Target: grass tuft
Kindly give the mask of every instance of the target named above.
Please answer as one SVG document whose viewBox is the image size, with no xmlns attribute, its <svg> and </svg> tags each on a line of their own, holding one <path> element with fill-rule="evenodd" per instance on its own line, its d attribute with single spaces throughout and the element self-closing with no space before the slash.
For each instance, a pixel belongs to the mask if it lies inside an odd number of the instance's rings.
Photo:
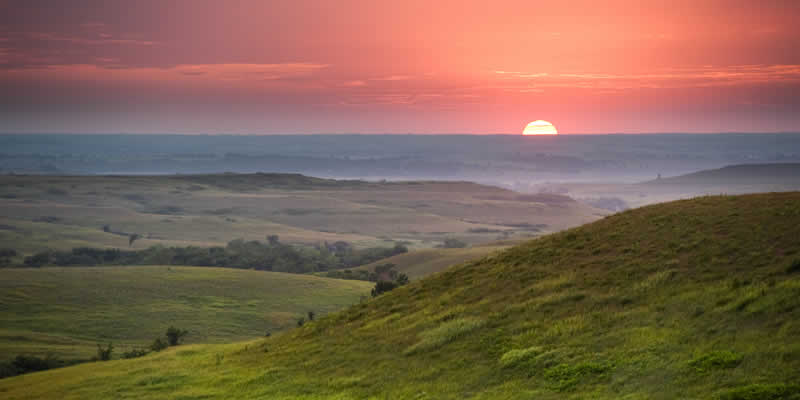
<svg viewBox="0 0 800 400">
<path fill-rule="evenodd" d="M 463 336 L 479 328 L 486 322 L 478 318 L 466 317 L 447 321 L 432 329 L 425 331 L 420 334 L 420 341 L 408 348 L 405 352 L 406 356 L 423 351 L 427 351 L 434 350 Z"/>
</svg>

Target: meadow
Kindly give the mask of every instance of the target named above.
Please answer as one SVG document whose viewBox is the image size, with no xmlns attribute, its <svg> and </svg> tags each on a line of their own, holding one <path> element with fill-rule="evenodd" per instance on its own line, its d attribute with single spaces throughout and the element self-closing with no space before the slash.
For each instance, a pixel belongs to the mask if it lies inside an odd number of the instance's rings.
<svg viewBox="0 0 800 400">
<path fill-rule="evenodd" d="M 407 398 L 426 399 L 567 399 L 797 399 L 800 395 L 800 244 L 800 192 L 738 196 L 711 196 L 644 207 L 620 213 L 587 225 L 545 236 L 457 266 L 278 335 L 234 344 L 181 346 L 137 359 L 92 363 L 0 380 L 0 391 L 5 399 L 77 399 L 81 398 L 202 399 L 228 398 L 315 399 Z"/>
<path fill-rule="evenodd" d="M 125 351 L 135 348 L 146 348 L 171 325 L 188 330 L 187 343 L 225 343 L 264 336 L 293 326 L 310 311 L 322 316 L 355 303 L 368 294 L 372 285 L 368 282 L 337 280 L 304 275 L 262 271 L 199 267 L 136 266 L 132 267 L 89 267 L 0 269 L 0 321 L 0 362 L 19 355 L 54 356 L 63 359 L 88 359 L 96 354 L 96 345 L 112 342 L 117 349 L 115 358 Z"/>
</svg>

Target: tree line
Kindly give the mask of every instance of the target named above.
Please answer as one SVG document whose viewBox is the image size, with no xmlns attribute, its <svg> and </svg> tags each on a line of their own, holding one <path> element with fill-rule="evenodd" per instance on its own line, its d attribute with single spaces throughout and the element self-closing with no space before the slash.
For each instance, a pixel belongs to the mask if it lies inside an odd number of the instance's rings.
<svg viewBox="0 0 800 400">
<path fill-rule="evenodd" d="M 409 251 L 403 244 L 397 244 L 392 247 L 377 247 L 357 249 L 347 242 L 324 243 L 314 246 L 300 246 L 281 243 L 276 235 L 272 235 L 264 242 L 239 239 L 231 241 L 224 247 L 169 247 L 158 245 L 142 250 L 105 249 L 86 247 L 74 248 L 68 251 L 49 250 L 36 253 L 24 259 L 23 264 L 28 267 L 55 266 L 102 266 L 125 265 L 175 265 L 221 267 L 263 270 L 294 273 L 309 273 L 353 267 L 366 264 Z"/>
</svg>

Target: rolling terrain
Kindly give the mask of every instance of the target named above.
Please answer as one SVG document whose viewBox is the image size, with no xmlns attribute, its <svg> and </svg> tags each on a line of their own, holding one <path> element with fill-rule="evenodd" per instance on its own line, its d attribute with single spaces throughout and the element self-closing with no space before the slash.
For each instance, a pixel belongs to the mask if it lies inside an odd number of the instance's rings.
<svg viewBox="0 0 800 400">
<path fill-rule="evenodd" d="M 370 282 L 348 281 L 285 273 L 218 268 L 138 266 L 134 267 L 86 267 L 23 269 L 0 269 L 0 347 L 0 362 L 21 354 L 43 356 L 50 354 L 65 359 L 88 359 L 96 353 L 96 343 L 113 342 L 119 353 L 134 347 L 146 347 L 171 324 L 189 331 L 188 343 L 218 343 L 249 339 L 291 327 L 310 310 L 321 316 L 358 302 L 361 296 L 369 295 Z"/>
<path fill-rule="evenodd" d="M 405 242 L 412 248 L 434 247 L 448 238 L 456 238 L 471 244 L 493 241 L 501 237 L 525 237 L 558 230 L 594 220 L 608 213 L 563 196 L 551 195 L 524 195 L 504 189 L 465 182 L 377 182 L 328 180 L 293 174 L 219 174 L 213 175 L 122 176 L 0 176 L 0 243 L 23 256 L 48 248 L 62 250 L 83 246 L 128 248 L 131 233 L 141 236 L 130 247 L 140 249 L 159 244 L 170 246 L 219 246 L 235 239 L 262 240 L 268 235 L 279 235 L 283 242 L 305 244 L 344 241 L 363 247 L 378 246 L 391 247 L 395 241 Z"/>
<path fill-rule="evenodd" d="M 155 399 L 226 398 L 316 399 L 396 398 L 401 399 L 565 399 L 797 399 L 800 395 L 800 261 L 800 192 L 735 196 L 714 196 L 654 205 L 619 213 L 588 225 L 548 235 L 425 278 L 283 334 L 238 344 L 181 346 L 139 359 L 92 363 L 0 380 L 0 392 L 5 399 L 149 398 Z"/>
<path fill-rule="evenodd" d="M 800 190 L 800 163 L 775 163 L 771 164 L 743 164 L 731 165 L 716 169 L 709 169 L 687 174 L 653 179 L 637 183 L 594 182 L 590 183 L 552 183 L 537 185 L 532 190 L 566 195 L 592 205 L 614 211 L 657 203 L 706 195 L 759 193 L 795 191 Z"/>
</svg>

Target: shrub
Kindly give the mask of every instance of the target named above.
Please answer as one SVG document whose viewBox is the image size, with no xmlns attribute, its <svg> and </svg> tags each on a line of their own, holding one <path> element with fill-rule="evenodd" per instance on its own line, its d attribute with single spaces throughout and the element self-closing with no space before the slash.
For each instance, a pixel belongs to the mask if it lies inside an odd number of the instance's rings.
<svg viewBox="0 0 800 400">
<path fill-rule="evenodd" d="M 175 326 L 170 326 L 167 330 L 165 334 L 169 346 L 174 346 L 179 345 L 184 336 L 188 334 L 188 330 L 183 330 L 173 327 Z"/>
<path fill-rule="evenodd" d="M 158 352 L 169 347 L 169 344 L 165 340 L 160 337 L 157 337 L 153 342 L 149 348 L 153 351 Z"/>
<path fill-rule="evenodd" d="M 308 311 L 307 316 L 308 314 L 308 319 L 309 321 L 313 321 L 315 316 L 315 313 L 312 311 Z"/>
<path fill-rule="evenodd" d="M 542 353 L 542 349 L 537 346 L 534 346 L 523 349 L 517 349 L 511 350 L 502 355 L 499 361 L 502 367 L 511 367 L 516 365 L 522 362 L 530 359 Z"/>
<path fill-rule="evenodd" d="M 305 319 L 301 317 L 297 321 L 297 327 L 302 327 L 304 325 L 305 321 Z"/>
<path fill-rule="evenodd" d="M 374 287 L 371 292 L 372 297 L 376 297 L 379 295 L 392 290 L 399 286 L 399 285 L 394 282 L 388 281 L 378 281 Z"/>
<path fill-rule="evenodd" d="M 112 355 L 113 349 L 113 344 L 109 342 L 107 346 L 105 348 L 103 347 L 99 344 L 97 344 L 97 352 L 96 359 L 100 361 L 106 361 L 110 360 Z"/>
<path fill-rule="evenodd" d="M 122 358 L 127 359 L 137 358 L 140 357 L 144 356 L 148 354 L 148 351 L 145 349 L 140 349 L 134 348 L 130 350 L 122 353 Z"/>
<path fill-rule="evenodd" d="M 786 273 L 788 274 L 800 272 L 800 259 L 799 259 L 797 260 L 796 260 L 787 268 Z"/>
</svg>

